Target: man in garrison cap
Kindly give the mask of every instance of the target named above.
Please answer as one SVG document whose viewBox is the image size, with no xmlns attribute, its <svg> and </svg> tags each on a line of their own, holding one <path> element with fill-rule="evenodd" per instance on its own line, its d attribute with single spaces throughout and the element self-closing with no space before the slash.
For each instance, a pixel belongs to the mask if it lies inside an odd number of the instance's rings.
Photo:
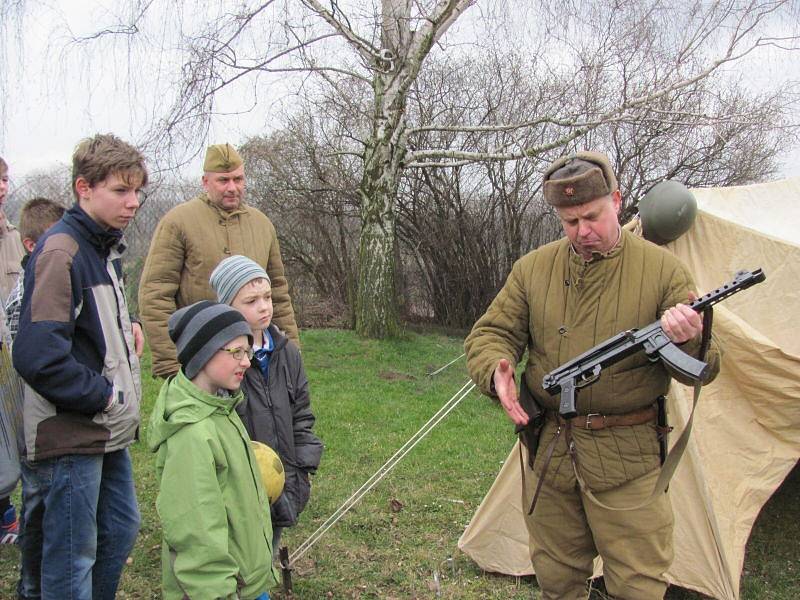
<svg viewBox="0 0 800 600">
<path fill-rule="evenodd" d="M 232 145 L 227 143 L 208 146 L 204 163 L 202 181 L 204 192 L 170 210 L 161 220 L 155 232 L 143 270 L 138 296 L 140 313 L 152 352 L 153 375 L 164 377 L 174 374 L 179 368 L 176 351 L 167 331 L 167 320 L 175 310 L 202 300 L 216 301 L 216 296 L 209 282 L 211 271 L 225 258 L 234 255 L 243 255 L 255 261 L 266 270 L 271 280 L 274 306 L 273 322 L 295 343 L 299 345 L 298 333 L 275 228 L 271 221 L 261 211 L 245 203 L 245 170 L 242 158 Z"/>
<path fill-rule="evenodd" d="M 667 492 L 654 493 L 661 464 L 658 437 L 666 428 L 657 424 L 657 399 L 666 393 L 673 373 L 660 361 L 651 363 L 642 351 L 604 370 L 598 381 L 577 393 L 578 416 L 567 421 L 559 416 L 559 397 L 544 392 L 541 381 L 546 373 L 625 329 L 640 328 L 660 319 L 665 333 L 686 352 L 697 357 L 701 344 L 702 318 L 685 304 L 694 294 L 695 285 L 688 270 L 673 254 L 621 228 L 618 219 L 622 198 L 611 163 L 603 153 L 584 151 L 556 160 L 544 174 L 544 197 L 557 213 L 566 236 L 529 253 L 515 263 L 502 289 L 466 338 L 467 365 L 473 379 L 485 394 L 500 401 L 509 418 L 525 432 L 536 404 L 544 413 L 539 439 L 522 436 L 528 446 L 523 467 L 523 496 L 533 565 L 545 600 L 587 598 L 586 580 L 592 575 L 594 556 L 602 556 L 606 589 L 612 597 L 642 600 L 662 598 L 666 589 L 665 573 L 673 560 L 673 517 Z M 719 368 L 719 352 L 713 339 L 707 355 L 712 380 Z M 514 369 L 527 348 L 528 354 L 519 394 L 516 387 Z"/>
</svg>

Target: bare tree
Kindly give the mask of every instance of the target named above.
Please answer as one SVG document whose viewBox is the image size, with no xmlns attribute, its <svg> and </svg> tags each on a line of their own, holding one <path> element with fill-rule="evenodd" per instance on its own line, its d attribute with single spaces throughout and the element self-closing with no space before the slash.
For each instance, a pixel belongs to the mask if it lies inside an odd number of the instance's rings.
<svg viewBox="0 0 800 600">
<path fill-rule="evenodd" d="M 218 108 L 221 93 L 251 77 L 256 102 L 261 79 L 272 74 L 298 73 L 294 81 L 268 79 L 303 98 L 325 89 L 321 103 L 334 102 L 360 117 L 339 148 L 361 161 L 358 191 L 360 227 L 356 329 L 369 336 L 393 335 L 398 329 L 397 297 L 395 293 L 398 203 L 403 174 L 410 168 L 458 169 L 459 182 L 476 161 L 530 160 L 534 170 L 560 153 L 590 145 L 611 151 L 640 129 L 668 137 L 679 132 L 672 125 L 689 124 L 706 132 L 701 145 L 720 164 L 728 161 L 730 122 L 755 120 L 761 108 L 744 100 L 702 94 L 704 82 L 764 45 L 795 48 L 797 37 L 778 28 L 795 14 L 791 0 L 728 0 L 676 3 L 663 0 L 586 0 L 579 2 L 496 3 L 473 0 L 374 0 L 367 2 L 307 0 L 269 0 L 243 3 L 233 12 L 220 11 L 180 43 L 188 50 L 176 102 L 147 138 L 152 147 L 199 147 L 191 142 Z M 477 121 L 475 112 L 457 110 L 469 97 L 449 106 L 412 102 L 415 86 L 435 56 L 464 56 L 464 32 L 445 44 L 445 34 L 458 22 L 468 23 L 487 34 L 468 43 L 473 58 L 509 45 L 509 27 L 524 23 L 521 50 L 536 101 L 505 115 L 489 109 Z M 686 146 L 680 166 L 665 164 L 664 174 L 676 169 L 688 172 L 704 155 Z M 644 183 L 652 162 L 630 160 L 629 180 Z M 135 2 L 134 25 L 145 18 L 156 2 Z M 488 77 L 487 85 L 513 90 Z M 774 108 L 786 103 L 785 97 L 776 98 Z M 494 168 L 495 182 L 506 172 Z M 508 226 L 519 226 L 520 220 L 508 219 Z"/>
<path fill-rule="evenodd" d="M 518 256 L 562 234 L 552 210 L 542 202 L 539 190 L 541 161 L 547 154 L 534 159 L 475 162 L 455 167 L 437 166 L 407 170 L 398 200 L 398 224 L 403 245 L 417 263 L 435 321 L 465 327 L 484 311 Z M 614 161 L 627 206 L 623 221 L 635 212 L 638 200 L 653 184 L 665 178 L 677 178 L 692 186 L 738 185 L 760 180 L 774 173 L 781 150 L 792 136 L 786 117 L 791 94 L 747 94 L 735 83 L 713 74 L 699 84 L 663 98 L 636 119 L 596 129 L 583 138 L 585 144 L 607 150 Z M 517 115 L 534 115 L 543 110 L 558 114 L 574 110 L 574 94 L 562 94 L 561 82 L 537 76 L 529 60 L 512 50 L 461 60 L 440 56 L 431 61 L 415 87 L 408 112 L 423 123 L 435 113 L 440 124 L 453 123 L 453 127 L 427 128 L 410 139 L 410 146 L 447 147 L 463 152 L 485 152 L 487 143 L 497 148 L 518 143 L 528 147 L 547 142 L 536 138 L 536 128 L 512 132 L 499 127 L 478 133 L 460 130 L 458 123 L 508 123 Z M 657 66 L 657 57 L 642 56 L 639 69 L 617 85 L 633 85 L 640 71 Z"/>
<path fill-rule="evenodd" d="M 337 152 L 338 147 L 332 144 L 331 134 L 338 138 L 342 133 L 342 123 L 328 117 L 325 123 L 308 115 L 299 115 L 289 119 L 286 129 L 267 136 L 251 138 L 241 149 L 248 166 L 248 175 L 251 202 L 269 214 L 278 226 L 282 254 L 292 288 L 292 297 L 298 317 L 303 324 L 353 326 L 357 279 L 357 241 L 359 228 L 359 201 L 357 187 L 361 165 L 352 156 Z"/>
<path fill-rule="evenodd" d="M 71 174 L 70 169 L 67 165 L 61 164 L 48 169 L 43 169 L 28 173 L 24 177 L 15 180 L 15 186 L 9 197 L 5 207 L 6 214 L 10 220 L 17 222 L 21 208 L 28 201 L 36 197 L 45 197 L 62 205 L 67 208 L 73 204 L 74 199 L 71 193 Z"/>
<path fill-rule="evenodd" d="M 25 0 L 0 0 L 0 96 L 6 99 L 9 95 L 7 71 L 10 59 L 9 43 L 19 42 L 19 34 L 22 29 L 22 22 L 26 4 Z M 5 131 L 5 124 L 7 116 L 6 110 L 7 102 L 3 101 L 0 105 L 0 141 L 2 141 Z"/>
<path fill-rule="evenodd" d="M 455 167 L 437 166 L 406 170 L 400 182 L 396 203 L 398 299 L 403 317 L 428 318 L 448 326 L 467 327 L 481 314 L 520 255 L 561 235 L 557 219 L 540 195 L 541 160 L 525 158 L 505 161 L 480 161 Z M 289 276 L 294 282 L 293 298 L 301 299 L 300 316 L 309 323 L 319 323 L 346 312 L 341 306 L 354 307 L 359 197 L 357 191 L 363 163 L 348 151 L 351 132 L 365 130 L 367 117 L 338 101 L 328 87 L 307 94 L 279 132 L 251 140 L 245 147 L 252 198 L 276 220 Z M 785 109 L 776 96 L 748 95 L 724 79 L 712 75 L 701 86 L 664 100 L 655 112 L 682 116 L 668 120 L 646 115 L 638 123 L 621 123 L 594 131 L 586 142 L 606 149 L 615 161 L 629 213 L 653 183 L 665 177 L 678 178 L 693 186 L 741 184 L 767 176 L 774 169 L 780 148 L 786 146 Z M 533 115 L 545 105 L 550 112 L 568 111 L 572 99 L 551 89 L 551 83 L 536 76 L 521 52 L 506 51 L 489 56 L 452 58 L 443 53 L 431 58 L 409 94 L 408 119 L 427 123 L 436 116 L 440 123 L 505 123 L 520 115 Z M 536 144 L 535 129 L 512 133 L 499 128 L 496 132 L 423 131 L 409 141 L 409 147 L 448 147 L 466 151 L 485 151 L 487 145 Z"/>
</svg>

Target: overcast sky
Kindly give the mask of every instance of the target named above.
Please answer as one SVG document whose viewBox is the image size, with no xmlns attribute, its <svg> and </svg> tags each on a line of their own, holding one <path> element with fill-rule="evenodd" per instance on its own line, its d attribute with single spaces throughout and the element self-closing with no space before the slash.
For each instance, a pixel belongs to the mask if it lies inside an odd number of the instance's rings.
<svg viewBox="0 0 800 600">
<path fill-rule="evenodd" d="M 22 37 L 17 39 L 17 22 L 5 22 L 9 77 L 5 83 L 4 126 L 0 132 L 0 154 L 10 163 L 12 179 L 32 170 L 48 168 L 59 162 L 68 163 L 75 145 L 82 138 L 98 132 L 111 132 L 134 143 L 143 136 L 153 121 L 173 99 L 165 96 L 176 76 L 177 53 L 173 53 L 175 61 L 163 56 L 144 55 L 136 47 L 126 52 L 125 43 L 106 44 L 104 52 L 97 52 L 98 45 L 84 47 L 69 43 L 69 35 L 76 37 L 91 35 L 115 21 L 109 9 L 120 3 L 113 0 L 59 0 L 48 6 L 40 2 L 30 2 L 22 20 Z M 265 104 L 256 111 L 217 117 L 212 121 L 208 139 L 197 140 L 197 150 L 217 141 L 239 142 L 249 135 L 263 131 L 269 106 Z M 219 98 L 219 105 L 240 111 L 251 107 L 234 106 L 236 93 L 232 88 Z M 186 172 L 199 173 L 202 160 L 201 155 L 185 167 Z M 127 77 L 128 68 L 147 73 L 147 77 Z M 156 36 L 166 33 L 155 31 Z"/>
<path fill-rule="evenodd" d="M 0 29 L 7 58 L 8 75 L 3 96 L 4 127 L 0 131 L 0 153 L 11 165 L 12 180 L 30 171 L 68 162 L 76 142 L 83 137 L 99 132 L 112 132 L 127 140 L 135 141 L 143 135 L 159 110 L 170 104 L 165 91 L 169 89 L 177 58 L 171 64 L 169 51 L 159 57 L 138 55 L 118 46 L 115 52 L 88 52 L 72 47 L 68 52 L 64 51 L 67 30 L 76 36 L 91 34 L 110 22 L 108 8 L 119 4 L 113 0 L 61 0 L 50 3 L 30 2 L 20 29 L 14 20 L 4 23 L 5 31 Z M 200 154 L 207 143 L 227 141 L 237 144 L 248 136 L 262 132 L 268 127 L 271 109 L 270 100 L 261 98 L 257 110 L 238 115 L 221 116 L 214 119 L 207 139 L 197 140 L 196 149 Z M 754 86 L 779 83 L 787 85 L 798 80 L 798 61 L 763 54 L 736 68 L 743 69 Z M 783 176 L 800 176 L 800 145 L 786 149 Z M 150 70 L 149 84 L 130 91 L 130 79 L 118 65 Z M 238 109 L 251 108 L 235 106 L 236 91 L 230 90 L 218 105 Z M 199 174 L 203 156 L 199 156 L 184 168 L 184 174 Z M 18 29 L 23 33 L 21 39 L 16 38 Z"/>
</svg>

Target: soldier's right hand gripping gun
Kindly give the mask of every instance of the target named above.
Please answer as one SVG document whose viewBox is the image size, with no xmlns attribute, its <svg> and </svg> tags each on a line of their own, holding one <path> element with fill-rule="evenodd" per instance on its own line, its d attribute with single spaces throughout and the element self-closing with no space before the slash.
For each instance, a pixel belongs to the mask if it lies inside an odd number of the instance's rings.
<svg viewBox="0 0 800 600">
<path fill-rule="evenodd" d="M 707 375 L 708 365 L 681 351 L 667 336 L 659 320 L 641 329 L 632 329 L 619 333 L 564 364 L 544 376 L 542 386 L 550 395 L 561 394 L 559 412 L 563 419 L 570 419 L 577 416 L 576 401 L 576 391 L 597 381 L 603 368 L 616 363 L 642 349 L 652 361 L 662 360 L 674 370 L 695 381 L 703 381 Z M 752 272 L 744 271 L 738 272 L 733 280 L 692 302 L 689 306 L 698 313 L 735 293 L 765 280 L 765 273 L 759 268 Z"/>
</svg>

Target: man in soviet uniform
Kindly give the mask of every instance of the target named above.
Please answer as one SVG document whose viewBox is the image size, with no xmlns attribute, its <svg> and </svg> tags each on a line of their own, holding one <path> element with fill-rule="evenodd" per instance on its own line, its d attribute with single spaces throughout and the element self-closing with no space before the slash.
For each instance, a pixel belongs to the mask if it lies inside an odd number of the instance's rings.
<svg viewBox="0 0 800 600">
<path fill-rule="evenodd" d="M 607 590 L 614 597 L 641 600 L 664 597 L 666 585 L 664 574 L 673 560 L 673 516 L 667 493 L 659 494 L 643 507 L 632 510 L 607 510 L 587 496 L 586 488 L 606 507 L 630 508 L 645 501 L 653 492 L 660 468 L 656 399 L 666 393 L 672 375 L 661 361 L 651 363 L 642 351 L 606 369 L 595 384 L 581 389 L 577 396 L 578 416 L 566 422 L 558 416 L 559 396 L 551 396 L 540 387 L 544 374 L 623 330 L 643 327 L 659 319 L 667 336 L 684 351 L 696 357 L 701 344 L 702 318 L 684 303 L 694 298 L 694 283 L 686 267 L 667 251 L 620 228 L 618 217 L 622 199 L 610 162 L 604 154 L 586 151 L 556 160 L 544 174 L 544 197 L 558 212 L 566 237 L 527 254 L 515 263 L 505 284 L 487 310 L 475 324 L 465 343 L 470 374 L 483 393 L 498 398 L 510 419 L 519 426 L 527 424 L 529 417 L 519 402 L 513 367 L 528 349 L 524 383 L 546 415 L 532 471 L 525 460 L 525 513 L 541 477 L 542 483 L 532 515 L 526 516 L 533 565 L 545 600 L 587 598 L 586 581 L 591 575 L 594 556 L 602 556 Z M 712 340 L 707 357 L 712 380 L 719 368 L 719 352 Z"/>
<path fill-rule="evenodd" d="M 152 370 L 154 375 L 164 377 L 177 373 L 179 366 L 174 345 L 168 335 L 167 320 L 176 310 L 202 300 L 216 301 L 216 294 L 208 283 L 211 272 L 224 258 L 234 255 L 243 255 L 255 261 L 266 270 L 272 283 L 274 312 L 273 321 L 299 347 L 299 338 L 275 228 L 271 221 L 259 210 L 245 203 L 245 173 L 243 161 L 234 147 L 227 143 L 208 146 L 205 158 L 202 184 L 205 191 L 198 196 L 170 210 L 161 220 L 155 232 L 143 270 L 138 296 L 140 315 L 152 350 Z"/>
</svg>

